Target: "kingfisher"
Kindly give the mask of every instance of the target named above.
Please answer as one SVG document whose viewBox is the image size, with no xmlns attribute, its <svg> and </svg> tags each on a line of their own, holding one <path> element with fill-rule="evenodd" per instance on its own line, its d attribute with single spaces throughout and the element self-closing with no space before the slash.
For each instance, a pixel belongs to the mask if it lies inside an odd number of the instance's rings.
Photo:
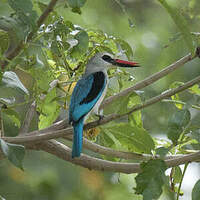
<svg viewBox="0 0 200 200">
<path fill-rule="evenodd" d="M 69 113 L 69 123 L 72 124 L 74 130 L 73 137 L 72 158 L 80 157 L 82 150 L 82 146 L 83 130 L 84 122 L 91 112 L 92 112 L 101 119 L 102 115 L 99 112 L 99 107 L 106 93 L 107 88 L 108 84 L 108 80 L 107 69 L 111 67 L 117 66 L 122 67 L 139 67 L 138 63 L 117 59 L 112 58 L 112 55 L 108 53 L 96 53 L 89 61 L 86 67 L 85 72 L 82 77 L 77 83 L 74 89 L 70 100 Z"/>
</svg>

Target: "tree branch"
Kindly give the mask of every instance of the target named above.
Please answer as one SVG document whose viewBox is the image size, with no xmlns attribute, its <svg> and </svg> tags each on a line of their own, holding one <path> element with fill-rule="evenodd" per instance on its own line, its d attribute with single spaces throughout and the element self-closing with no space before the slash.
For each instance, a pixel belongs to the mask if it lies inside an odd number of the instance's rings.
<svg viewBox="0 0 200 200">
<path fill-rule="evenodd" d="M 43 142 L 39 144 L 35 144 L 34 146 L 29 147 L 29 149 L 42 150 L 51 154 L 66 161 L 68 161 L 74 164 L 93 170 L 108 171 L 126 173 L 128 174 L 133 173 L 137 173 L 141 171 L 140 166 L 140 164 L 136 163 L 127 163 L 117 162 L 107 161 L 100 159 L 91 157 L 87 155 L 83 154 L 78 158 L 72 159 L 71 156 L 71 149 L 63 144 L 54 140 L 49 141 Z M 200 157 L 200 151 L 196 153 L 193 153 L 172 159 L 170 159 L 165 161 L 168 167 L 172 167 L 180 165 L 189 162 L 199 161 Z"/>
<path fill-rule="evenodd" d="M 160 79 L 182 66 L 186 63 L 194 59 L 197 56 L 192 57 L 191 54 L 189 54 L 179 60 L 168 66 L 162 70 L 152 75 L 137 83 L 133 86 L 122 91 L 117 94 L 107 98 L 103 101 L 100 108 L 103 108 L 108 105 L 115 100 L 122 96 L 125 96 L 132 92 L 136 90 L 138 90 L 150 85 Z"/>
<path fill-rule="evenodd" d="M 46 8 L 42 14 L 39 18 L 37 22 L 38 27 L 40 27 L 42 24 L 46 19 L 50 13 L 51 11 L 52 13 L 53 9 L 55 6 L 58 0 L 51 0 L 51 1 Z"/>
<path fill-rule="evenodd" d="M 39 18 L 37 22 L 38 29 L 40 27 L 47 17 L 51 11 L 52 11 L 58 0 L 51 0 L 47 7 Z M 14 48 L 16 49 L 11 49 L 10 51 L 6 53 L 6 59 L 11 60 L 19 54 L 22 49 L 23 49 L 24 45 L 23 41 L 22 41 Z M 31 31 L 27 37 L 27 41 L 30 41 L 32 38 L 34 34 L 33 30 L 32 33 Z M 8 63 L 6 60 L 2 62 L 1 63 L 3 69 Z"/>
<path fill-rule="evenodd" d="M 82 154 L 80 158 L 71 159 L 71 149 L 63 144 L 56 141 L 48 141 L 46 142 L 41 143 L 43 144 L 38 144 L 35 146 L 37 150 L 39 149 L 54 155 L 62 159 L 89 169 L 94 170 L 106 171 L 119 172 L 130 174 L 131 173 L 137 173 L 141 171 L 140 166 L 140 164 L 136 163 L 127 163 L 117 162 L 107 161 L 96 158 L 91 157 L 84 154 Z M 166 163 L 168 167 L 173 167 L 189 162 L 199 161 L 200 157 L 200 150 L 199 152 L 181 156 L 172 159 L 166 160 Z"/>
<path fill-rule="evenodd" d="M 137 173 L 141 171 L 140 166 L 140 164 L 136 163 L 127 163 L 117 162 L 107 161 L 100 159 L 91 157 L 87 155 L 83 154 L 78 158 L 72 159 L 71 156 L 71 149 L 67 146 L 61 143 L 54 140 L 50 140 L 52 141 L 47 141 L 35 144 L 26 145 L 27 150 L 28 149 L 35 150 L 42 150 L 51 154 L 66 161 L 68 161 L 74 164 L 93 170 L 108 171 L 126 173 L 128 174 L 133 173 Z M 193 153 L 186 155 L 179 156 L 176 158 L 169 159 L 165 161 L 168 167 L 172 167 L 180 165 L 189 162 L 199 161 L 200 159 L 200 150 L 199 152 Z M 0 152 L 0 159 L 6 158 L 2 155 L 2 154 L 1 150 Z"/>
<path fill-rule="evenodd" d="M 26 115 L 21 127 L 20 128 L 19 135 L 21 135 L 28 132 L 30 125 L 31 122 L 34 116 L 35 111 L 36 107 L 36 103 L 34 100 L 34 103 L 33 101 L 27 111 Z"/>
<path fill-rule="evenodd" d="M 172 89 L 162 94 L 152 98 L 144 103 L 144 104 L 137 106 L 136 106 L 126 113 L 121 115 L 117 114 L 113 114 L 99 121 L 99 120 L 89 123 L 85 125 L 85 129 L 88 129 L 93 128 L 97 126 L 102 125 L 116 119 L 137 111 L 153 104 L 158 102 L 167 97 L 169 97 L 190 87 L 199 82 L 200 82 L 200 76 L 199 76 L 194 79 L 185 83 L 185 84 L 174 89 Z M 8 142 L 15 143 L 30 143 L 39 142 L 55 138 L 64 137 L 71 140 L 71 136 L 73 132 L 72 128 L 70 126 L 70 128 L 54 131 L 43 133 L 39 131 L 35 131 L 26 135 L 27 136 L 21 137 L 23 136 L 11 137 L 4 137 L 1 139 L 3 139 Z M 104 155 L 109 155 L 125 159 L 131 159 L 148 160 L 150 157 L 150 155 L 145 156 L 147 155 L 138 154 L 127 152 L 121 152 L 117 151 L 104 147 L 100 147 L 100 145 L 96 145 L 84 139 L 84 146 L 89 149 L 95 152 L 100 153 Z"/>
<path fill-rule="evenodd" d="M 171 89 L 167 91 L 163 92 L 163 93 L 148 100 L 144 103 L 140 105 L 137 105 L 135 106 L 126 113 L 122 114 L 112 114 L 101 120 L 99 120 L 89 123 L 85 125 L 85 129 L 88 129 L 96 127 L 107 123 L 113 120 L 118 119 L 122 117 L 130 114 L 137 111 L 147 107 L 160 101 L 168 97 L 172 96 L 177 93 L 182 92 L 182 91 L 187 89 L 200 82 L 200 76 L 199 76 L 195 78 L 178 87 L 174 89 Z"/>
</svg>

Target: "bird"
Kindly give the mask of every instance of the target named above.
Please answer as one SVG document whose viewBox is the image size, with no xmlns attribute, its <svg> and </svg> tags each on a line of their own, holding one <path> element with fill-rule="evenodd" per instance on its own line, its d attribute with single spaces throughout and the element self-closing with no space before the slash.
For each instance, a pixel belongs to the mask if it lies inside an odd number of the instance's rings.
<svg viewBox="0 0 200 200">
<path fill-rule="evenodd" d="M 77 83 L 73 90 L 70 101 L 69 110 L 69 122 L 73 127 L 73 137 L 72 154 L 72 158 L 80 157 L 82 150 L 82 144 L 83 132 L 84 122 L 91 112 L 92 112 L 101 119 L 102 115 L 99 112 L 99 107 L 103 100 L 105 96 L 108 84 L 108 77 L 107 72 L 108 68 L 116 66 L 123 67 L 139 67 L 138 62 L 133 62 L 117 59 L 111 58 L 114 57 L 110 54 L 105 52 L 98 52 L 89 60 L 86 66 L 85 72 L 82 77 Z"/>
</svg>

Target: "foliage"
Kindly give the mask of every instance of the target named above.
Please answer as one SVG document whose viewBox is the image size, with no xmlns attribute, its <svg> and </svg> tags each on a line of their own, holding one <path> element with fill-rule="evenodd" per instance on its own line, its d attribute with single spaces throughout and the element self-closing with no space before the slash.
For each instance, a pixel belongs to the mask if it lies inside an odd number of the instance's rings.
<svg viewBox="0 0 200 200">
<path fill-rule="evenodd" d="M 142 172 L 135 177 L 137 185 L 136 192 L 137 194 L 141 194 L 143 195 L 143 199 L 146 200 L 156 199 L 161 195 L 162 191 L 162 187 L 164 184 L 166 180 L 165 171 L 168 168 L 163 160 L 151 160 L 146 163 L 142 163 L 141 166 Z"/>
<path fill-rule="evenodd" d="M 0 61 L 1 65 L 0 78 L 0 133 L 5 136 L 18 135 L 30 103 L 36 102 L 36 114 L 29 130 L 43 129 L 53 124 L 56 120 L 66 118 L 70 97 L 76 82 L 80 77 L 89 59 L 97 52 L 109 52 L 116 56 L 123 56 L 130 60 L 136 57 L 143 67 L 138 70 L 110 69 L 108 73 L 110 80 L 107 93 L 107 97 L 122 91 L 135 83 L 134 75 L 138 73 L 138 79 L 143 79 L 146 75 L 154 72 L 185 54 L 188 50 L 194 55 L 195 50 L 199 43 L 199 34 L 195 28 L 199 22 L 199 13 L 200 7 L 197 0 L 184 1 L 184 9 L 177 0 L 172 6 L 168 1 L 158 0 L 165 12 L 152 1 L 147 13 L 145 0 L 140 2 L 112 1 L 98 1 L 91 2 L 84 0 L 77 0 L 59 1 L 40 27 L 38 27 L 38 19 L 50 3 L 49 1 L 13 0 L 2 0 L 0 10 Z M 128 199 L 142 199 L 146 200 L 159 199 L 161 195 L 169 193 L 173 200 L 175 192 L 179 198 L 178 188 L 180 189 L 184 174 L 178 166 L 171 169 L 171 174 L 169 178 L 165 172 L 167 167 L 163 160 L 166 154 L 184 154 L 200 150 L 199 100 L 200 90 L 199 86 L 195 85 L 182 93 L 173 95 L 170 99 L 163 101 L 161 105 L 157 104 L 146 110 L 129 113 L 135 107 L 143 104 L 147 98 L 163 90 L 176 88 L 183 85 L 185 81 L 192 79 L 194 75 L 199 73 L 199 68 L 191 70 L 191 65 L 189 70 L 185 69 L 160 82 L 159 86 L 142 91 L 133 92 L 114 101 L 108 106 L 104 108 L 104 115 L 115 114 L 123 117 L 86 132 L 85 135 L 100 145 L 112 148 L 119 151 L 128 151 L 143 154 L 160 155 L 160 159 L 151 160 L 141 163 L 141 172 L 134 177 L 130 175 L 132 181 L 118 185 L 110 184 L 108 179 L 115 183 L 122 180 L 113 181 L 119 174 L 107 175 L 102 178 L 100 173 L 84 171 L 84 169 L 68 167 L 66 172 L 66 165 L 60 161 L 53 160 L 45 154 L 41 162 L 48 163 L 42 167 L 37 160 L 38 156 L 30 154 L 26 166 L 31 169 L 33 176 L 38 177 L 35 181 L 25 174 L 19 179 L 15 175 L 21 173 L 11 166 L 5 169 L 6 173 L 0 175 L 6 179 L 8 176 L 17 183 L 19 187 L 23 187 L 29 191 L 22 194 L 28 199 L 64 199 L 67 194 L 71 194 L 71 199 L 89 199 L 87 195 L 81 193 L 92 193 L 92 198 L 103 199 L 117 199 L 119 195 L 126 195 Z M 25 148 L 21 145 L 8 143 L 5 139 L 0 139 L 0 149 L 12 164 L 23 170 Z M 192 199 L 199 199 L 199 180 L 192 189 Z M 5 191 L 10 187 L 5 184 L 5 189 L 0 189 L 0 199 L 7 199 Z M 153 133 L 164 133 L 168 139 L 159 140 Z M 76 187 L 78 178 L 80 178 L 83 188 L 79 192 Z M 121 160 L 105 156 L 101 158 L 122 162 Z M 161 21 L 157 21 L 159 14 L 154 19 L 153 14 L 159 12 Z M 168 23 L 168 15 L 172 18 L 174 25 Z M 133 50 L 133 43 L 138 47 L 135 53 Z M 152 20 L 143 27 L 142 22 Z M 124 14 L 128 15 L 128 19 L 122 19 Z M 15 55 L 16 48 L 22 50 Z M 128 189 L 131 184 L 133 193 Z M 94 120 L 95 116 L 91 116 L 89 120 Z M 59 195 L 53 191 L 62 191 Z M 161 42 L 167 48 L 162 48 Z M 104 15 L 103 8 L 108 14 Z M 89 25 L 94 19 L 93 26 Z M 30 188 L 25 186 L 27 181 Z M 59 163 L 57 167 L 53 163 Z M 67 184 L 66 188 L 62 182 Z M 55 171 L 59 176 L 54 175 Z M 194 66 L 199 64 L 194 62 Z M 37 174 L 33 166 L 36 167 Z M 40 174 L 41 169 L 44 173 Z"/>
<path fill-rule="evenodd" d="M 24 158 L 25 152 L 25 150 L 23 146 L 21 145 L 11 144 L 7 143 L 2 139 L 1 138 L 0 143 L 2 151 L 7 158 L 8 156 L 9 161 L 15 165 L 17 167 L 18 167 L 23 170 L 22 162 Z"/>
<path fill-rule="evenodd" d="M 200 184 L 200 180 L 198 180 L 195 185 L 192 192 L 192 200 L 196 200 L 199 199 L 200 195 L 200 189 L 199 191 Z"/>
</svg>

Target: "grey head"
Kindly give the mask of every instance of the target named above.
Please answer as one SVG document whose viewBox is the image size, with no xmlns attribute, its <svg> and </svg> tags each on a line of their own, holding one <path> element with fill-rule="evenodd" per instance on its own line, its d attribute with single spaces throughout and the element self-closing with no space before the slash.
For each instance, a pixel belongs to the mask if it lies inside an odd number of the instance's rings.
<svg viewBox="0 0 200 200">
<path fill-rule="evenodd" d="M 85 74 L 89 74 L 92 73 L 99 71 L 105 71 L 110 67 L 108 66 L 112 66 L 112 64 L 108 62 L 106 62 L 103 58 L 103 56 L 107 56 L 111 57 L 114 56 L 108 53 L 104 52 L 103 53 L 101 52 L 102 53 L 97 53 L 91 58 L 86 66 L 86 69 Z"/>
<path fill-rule="evenodd" d="M 122 67 L 139 67 L 138 63 L 135 62 L 131 62 L 118 59 L 114 59 L 112 54 L 110 54 L 106 52 L 96 53 L 89 61 L 86 67 L 86 70 L 84 75 L 88 75 L 95 72 L 99 71 L 103 71 L 105 74 L 109 67 L 117 66 Z"/>
</svg>

